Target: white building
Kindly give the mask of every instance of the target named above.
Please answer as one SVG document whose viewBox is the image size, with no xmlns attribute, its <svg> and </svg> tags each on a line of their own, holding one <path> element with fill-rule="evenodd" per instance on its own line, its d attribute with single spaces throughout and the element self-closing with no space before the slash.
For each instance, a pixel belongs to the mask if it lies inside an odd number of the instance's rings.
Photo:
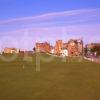
<svg viewBox="0 0 100 100">
<path fill-rule="evenodd" d="M 61 53 L 63 57 L 68 56 L 68 51 L 69 50 L 65 49 L 61 51 Z"/>
<path fill-rule="evenodd" d="M 51 51 L 51 54 L 54 54 L 55 52 L 55 50 L 53 48 Z"/>
</svg>

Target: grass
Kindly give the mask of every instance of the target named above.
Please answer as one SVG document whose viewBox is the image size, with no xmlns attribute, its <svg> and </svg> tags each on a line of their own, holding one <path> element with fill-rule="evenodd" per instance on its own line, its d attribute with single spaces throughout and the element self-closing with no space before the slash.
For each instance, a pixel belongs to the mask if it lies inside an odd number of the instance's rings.
<svg viewBox="0 0 100 100">
<path fill-rule="evenodd" d="M 95 63 L 84 60 L 82 62 L 77 58 L 72 58 L 74 59 L 69 58 L 65 63 L 65 60 L 60 58 L 51 58 L 54 60 L 49 61 L 46 59 L 50 58 L 46 55 L 42 55 L 48 62 L 41 61 L 40 71 L 36 72 L 36 57 L 34 54 L 32 57 L 32 63 L 30 60 L 29 62 L 23 61 L 23 57 L 19 56 L 14 61 L 10 62 L 5 62 L 1 60 L 0 61 L 0 100 L 100 100 L 100 64 Z"/>
</svg>

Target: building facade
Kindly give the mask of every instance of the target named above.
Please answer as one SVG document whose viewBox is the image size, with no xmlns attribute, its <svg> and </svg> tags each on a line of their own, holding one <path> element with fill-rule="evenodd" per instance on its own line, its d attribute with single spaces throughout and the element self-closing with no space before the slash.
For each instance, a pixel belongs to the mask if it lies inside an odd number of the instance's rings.
<svg viewBox="0 0 100 100">
<path fill-rule="evenodd" d="M 56 40 L 56 43 L 54 51 L 56 55 L 60 55 L 62 51 L 63 44 L 62 40 L 58 40 L 57 42 Z"/>
<path fill-rule="evenodd" d="M 68 41 L 68 56 L 82 56 L 83 54 L 83 41 L 81 40 L 76 40 L 72 39 Z"/>
<path fill-rule="evenodd" d="M 82 56 L 83 54 L 83 41 L 79 39 L 79 40 L 70 39 L 68 42 L 69 43 L 63 43 L 63 41 L 61 40 L 56 41 L 56 43 L 54 47 L 52 46 L 48 43 L 47 42 L 43 43 L 36 43 L 36 52 L 42 52 L 49 53 L 60 56 L 62 55 L 63 56 L 71 56 L 69 57 L 76 56 Z"/>
<path fill-rule="evenodd" d="M 68 56 L 78 56 L 78 44 L 76 40 L 72 40 L 72 39 L 68 41 Z"/>
<path fill-rule="evenodd" d="M 51 47 L 49 43 L 45 42 L 43 43 L 36 43 L 36 52 L 40 52 L 49 53 L 51 52 Z"/>
<path fill-rule="evenodd" d="M 19 49 L 13 48 L 5 48 L 3 52 L 7 54 L 11 53 L 9 54 L 18 53 L 19 53 Z"/>
</svg>

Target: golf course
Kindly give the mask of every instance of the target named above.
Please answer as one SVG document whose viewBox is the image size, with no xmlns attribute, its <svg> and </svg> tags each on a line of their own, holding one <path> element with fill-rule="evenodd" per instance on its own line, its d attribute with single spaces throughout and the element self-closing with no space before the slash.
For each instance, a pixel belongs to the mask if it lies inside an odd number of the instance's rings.
<svg viewBox="0 0 100 100">
<path fill-rule="evenodd" d="M 50 55 L 46 55 L 42 54 L 42 56 L 44 59 L 45 60 L 40 59 L 37 61 L 35 61 L 39 59 L 37 57 L 34 53 L 34 55 L 32 55 L 30 60 L 25 61 L 24 57 L 18 55 L 16 59 L 12 61 L 2 61 L 4 60 L 0 59 L 0 100 L 100 100 L 100 64 L 93 62 L 88 61 L 81 58 L 63 58 L 65 59 L 58 57 L 50 57 Z M 5 57 L 9 59 L 9 56 L 4 55 Z M 35 70 L 38 69 L 35 67 L 39 67 L 39 70 Z M 36 64 L 39 62 L 40 65 Z M 28 59 L 30 58 L 30 57 L 25 58 Z"/>
</svg>

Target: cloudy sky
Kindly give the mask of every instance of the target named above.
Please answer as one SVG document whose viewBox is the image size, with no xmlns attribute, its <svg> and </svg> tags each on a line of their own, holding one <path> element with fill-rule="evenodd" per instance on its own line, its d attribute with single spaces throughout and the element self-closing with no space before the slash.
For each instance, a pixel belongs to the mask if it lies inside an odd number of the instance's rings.
<svg viewBox="0 0 100 100">
<path fill-rule="evenodd" d="M 54 44 L 57 39 L 61 39 L 65 42 L 66 42 L 71 38 L 77 39 L 79 38 L 83 39 L 85 44 L 87 43 L 96 42 L 100 42 L 100 1 L 98 0 L 0 0 L 0 49 L 7 47 L 17 47 L 22 49 L 31 50 L 34 46 L 35 42 L 42 42 L 46 41 L 49 42 L 54 45 Z"/>
</svg>

